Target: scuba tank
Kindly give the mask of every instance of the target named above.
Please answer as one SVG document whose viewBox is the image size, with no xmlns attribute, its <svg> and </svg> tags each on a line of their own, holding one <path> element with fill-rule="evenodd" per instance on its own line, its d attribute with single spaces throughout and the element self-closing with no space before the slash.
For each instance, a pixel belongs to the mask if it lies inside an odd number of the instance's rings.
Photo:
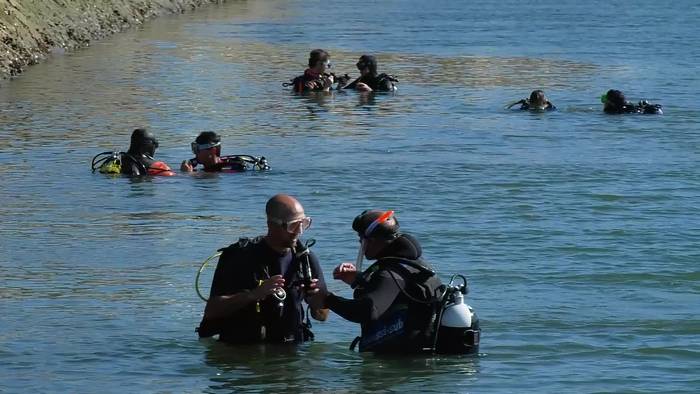
<svg viewBox="0 0 700 394">
<path fill-rule="evenodd" d="M 468 354 L 478 352 L 481 331 L 479 325 L 479 320 L 472 308 L 463 301 L 468 291 L 467 282 L 465 277 L 461 275 L 454 275 L 444 292 L 438 317 L 433 347 L 437 353 L 460 354 Z M 460 277 L 463 281 L 463 285 L 454 285 L 454 281 L 456 277 Z"/>
<path fill-rule="evenodd" d="M 121 174 L 122 170 L 122 152 L 115 151 L 111 152 L 101 152 L 94 157 L 93 157 L 91 166 L 93 173 L 97 170 L 103 174 Z"/>
</svg>

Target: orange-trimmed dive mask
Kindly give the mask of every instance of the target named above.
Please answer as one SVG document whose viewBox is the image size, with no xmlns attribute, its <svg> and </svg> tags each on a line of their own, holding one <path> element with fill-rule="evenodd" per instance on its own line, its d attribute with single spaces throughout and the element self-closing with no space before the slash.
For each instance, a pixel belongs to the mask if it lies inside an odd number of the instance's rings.
<svg viewBox="0 0 700 394">
<path fill-rule="evenodd" d="M 393 216 L 394 212 L 393 210 L 390 210 L 386 211 L 380 216 L 376 219 L 367 227 L 365 231 L 362 235 L 363 238 L 369 238 L 374 230 L 381 224 L 386 221 L 390 219 Z"/>
</svg>

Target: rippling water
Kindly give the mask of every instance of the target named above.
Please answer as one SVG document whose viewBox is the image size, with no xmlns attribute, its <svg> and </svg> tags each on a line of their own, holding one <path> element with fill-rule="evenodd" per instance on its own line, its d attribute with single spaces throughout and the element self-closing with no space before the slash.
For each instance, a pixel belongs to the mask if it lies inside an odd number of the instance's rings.
<svg viewBox="0 0 700 394">
<path fill-rule="evenodd" d="M 51 59 L 0 87 L 0 270 L 0 392 L 153 392 L 308 391 L 563 392 L 696 392 L 700 386 L 700 268 L 698 203 L 700 195 L 697 23 L 700 7 L 689 0 L 662 5 L 645 0 L 619 6 L 600 1 L 478 4 L 441 1 L 426 3 L 409 0 L 369 3 L 367 8 L 339 1 L 232 2 L 185 15 L 163 18 L 79 52 Z M 364 208 L 396 209 L 404 229 L 422 240 L 426 256 L 444 274 L 466 272 L 471 280 L 470 302 L 482 318 L 483 340 L 479 357 L 383 358 L 349 352 L 346 346 L 359 330 L 336 316 L 314 326 L 318 341 L 295 349 L 272 347 L 230 348 L 195 338 L 203 306 L 192 289 L 196 267 L 217 248 L 264 231 L 264 201 L 277 191 L 295 194 L 315 220 L 308 236 L 318 239 L 316 250 L 328 275 L 336 263 L 354 258 L 356 242 L 349 223 Z M 110 178 L 88 171 L 91 157 L 102 150 L 127 147 L 130 130 L 140 125 L 152 128 L 162 140 L 158 155 L 173 166 L 190 156 L 189 143 L 200 130 L 213 129 L 224 136 L 223 152 L 266 155 L 274 169 L 268 173 L 142 179 Z M 364 51 L 378 55 L 381 69 L 396 74 L 401 81 L 398 94 L 366 97 L 350 92 L 308 97 L 293 97 L 280 83 L 302 72 L 310 48 L 328 48 L 337 71 L 355 73 L 354 62 Z M 604 116 L 597 97 L 614 86 L 633 99 L 647 98 L 664 104 L 665 116 Z M 502 107 L 542 87 L 561 111 L 548 114 L 517 113 Z M 332 283 L 333 290 L 349 294 L 340 284 Z"/>
</svg>

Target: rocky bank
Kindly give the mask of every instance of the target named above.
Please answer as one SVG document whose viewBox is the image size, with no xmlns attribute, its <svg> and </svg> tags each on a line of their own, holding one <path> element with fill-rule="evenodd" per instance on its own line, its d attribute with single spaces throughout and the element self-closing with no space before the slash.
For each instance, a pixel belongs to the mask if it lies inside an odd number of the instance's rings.
<svg viewBox="0 0 700 394">
<path fill-rule="evenodd" d="M 68 51 L 88 46 L 90 42 L 139 24 L 165 13 L 182 13 L 209 3 L 221 3 L 226 0 L 0 0 L 0 79 L 18 75 L 29 65 L 42 61 L 52 52 Z"/>
</svg>

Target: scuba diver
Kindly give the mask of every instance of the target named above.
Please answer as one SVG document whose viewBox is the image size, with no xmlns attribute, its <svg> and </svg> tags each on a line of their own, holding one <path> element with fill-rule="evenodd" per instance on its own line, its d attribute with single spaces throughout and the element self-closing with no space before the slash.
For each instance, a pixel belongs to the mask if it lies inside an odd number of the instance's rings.
<svg viewBox="0 0 700 394">
<path fill-rule="evenodd" d="M 316 91 L 330 91 L 332 85 L 339 82 L 345 84 L 350 76 L 336 77 L 334 73 L 325 72 L 333 66 L 330 62 L 330 55 L 324 49 L 315 49 L 310 52 L 308 63 L 308 67 L 302 75 L 292 79 L 290 83 L 283 83 L 284 87 L 292 86 L 293 91 L 297 93 Z"/>
<path fill-rule="evenodd" d="M 192 152 L 196 155 L 194 158 L 182 162 L 180 169 L 184 172 L 195 172 L 198 164 L 202 164 L 204 172 L 241 172 L 250 169 L 269 170 L 270 168 L 265 157 L 256 157 L 248 155 L 237 155 L 221 156 L 221 141 L 220 137 L 217 133 L 210 131 L 206 131 L 200 133 L 191 145 Z"/>
<path fill-rule="evenodd" d="M 268 234 L 253 239 L 243 238 L 228 247 L 222 249 L 213 279 L 203 318 L 197 330 L 200 338 L 218 335 L 221 341 L 234 344 L 269 343 L 298 343 L 314 339 L 308 314 L 320 321 L 327 319 L 328 311 L 322 308 L 311 308 L 304 313 L 303 301 L 308 296 L 326 288 L 318 258 L 308 249 L 314 244 L 311 240 L 303 244 L 298 238 L 311 226 L 311 218 L 306 216 L 302 205 L 290 195 L 278 194 L 269 199 L 266 205 Z"/>
<path fill-rule="evenodd" d="M 92 161 L 92 172 L 99 170 L 100 173 L 111 174 L 123 174 L 133 176 L 173 176 L 175 174 L 166 163 L 154 159 L 155 152 L 159 145 L 155 135 L 151 132 L 143 128 L 138 128 L 133 131 L 131 137 L 130 146 L 127 152 L 103 152 L 95 156 Z"/>
<path fill-rule="evenodd" d="M 393 75 L 389 75 L 384 73 L 380 74 L 377 73 L 377 61 L 375 57 L 370 55 L 362 55 L 356 65 L 361 74 L 361 76 L 354 81 L 341 87 L 344 89 L 353 89 L 366 92 L 379 91 L 393 91 L 397 90 L 395 83 L 399 82 Z"/>
<path fill-rule="evenodd" d="M 640 100 L 638 104 L 634 104 L 626 101 L 624 93 L 618 90 L 612 89 L 601 96 L 601 102 L 604 106 L 603 111 L 607 114 L 642 113 L 643 114 L 655 114 L 662 115 L 663 113 L 661 104 L 652 104 L 645 100 Z"/>
<path fill-rule="evenodd" d="M 340 297 L 321 289 L 309 298 L 310 306 L 317 308 L 328 308 L 345 319 L 361 324 L 361 335 L 351 344 L 351 350 L 359 342 L 359 352 L 371 351 L 378 353 L 416 353 L 425 352 L 452 353 L 473 353 L 478 351 L 480 332 L 478 320 L 472 310 L 462 302 L 467 290 L 465 278 L 463 286 L 444 286 L 433 270 L 422 258 L 422 249 L 417 240 L 410 235 L 399 232 L 399 224 L 392 211 L 367 210 L 363 212 L 353 220 L 352 227 L 359 235 L 360 247 L 356 263 L 343 263 L 336 267 L 333 273 L 334 279 L 341 280 L 354 289 L 353 300 Z M 362 257 L 377 261 L 362 272 Z"/>
<path fill-rule="evenodd" d="M 535 90 L 531 92 L 529 99 L 523 99 L 508 105 L 505 109 L 509 109 L 518 104 L 521 104 L 519 110 L 540 111 L 555 111 L 556 107 L 549 101 L 542 90 Z"/>
</svg>

